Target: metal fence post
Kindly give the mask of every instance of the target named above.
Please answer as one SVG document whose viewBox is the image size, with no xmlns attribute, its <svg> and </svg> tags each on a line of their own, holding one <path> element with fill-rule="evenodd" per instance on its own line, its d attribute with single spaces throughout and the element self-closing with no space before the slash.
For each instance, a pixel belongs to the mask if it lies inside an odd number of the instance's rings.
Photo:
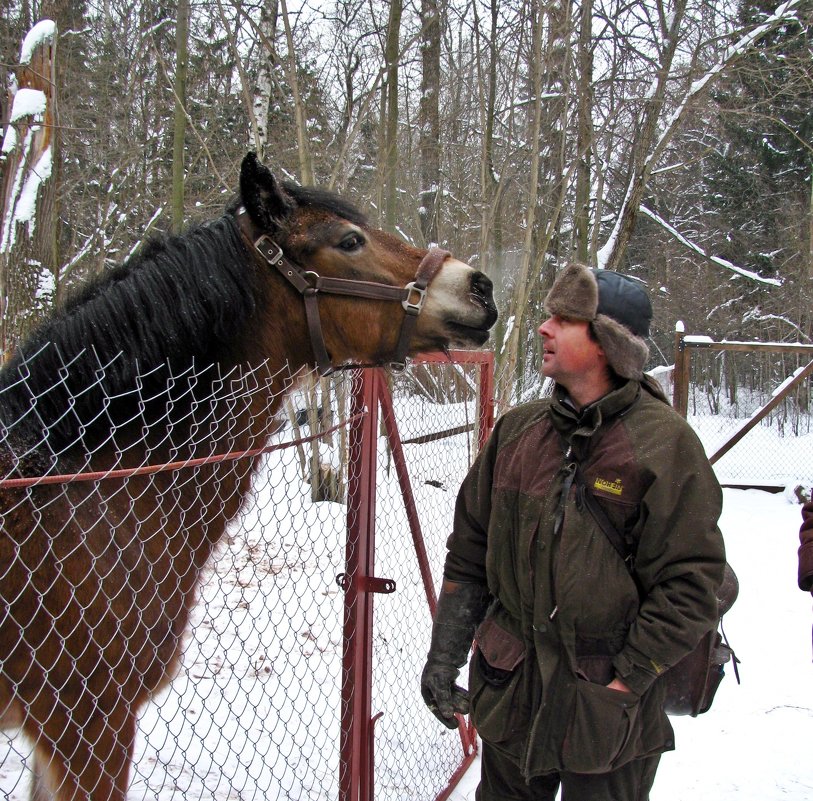
<svg viewBox="0 0 813 801">
<path fill-rule="evenodd" d="M 479 365 L 478 422 L 478 453 L 484 446 L 494 426 L 495 408 L 495 363 L 493 351 L 486 351 L 481 354 L 483 358 Z"/>
<path fill-rule="evenodd" d="M 354 370 L 352 380 L 351 412 L 353 416 L 366 412 L 352 424 L 349 433 L 349 465 L 355 466 L 348 479 L 346 569 L 342 584 L 345 591 L 341 715 L 339 801 L 368 801 L 372 798 L 371 711 L 373 601 L 368 585 L 373 574 L 375 535 L 375 515 L 378 412 L 377 373 L 372 370 Z"/>
</svg>

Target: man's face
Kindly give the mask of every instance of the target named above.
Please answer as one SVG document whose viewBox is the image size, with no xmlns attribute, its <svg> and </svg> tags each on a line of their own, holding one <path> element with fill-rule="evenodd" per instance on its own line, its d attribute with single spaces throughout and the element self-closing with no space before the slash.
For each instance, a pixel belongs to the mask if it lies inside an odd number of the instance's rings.
<svg viewBox="0 0 813 801">
<path fill-rule="evenodd" d="M 589 334 L 589 322 L 582 320 L 575 320 L 555 315 L 542 322 L 538 330 L 543 342 L 543 354 L 541 371 L 544 376 L 551 378 L 566 389 L 570 389 L 574 382 L 578 383 L 597 371 L 606 371 L 606 360 L 602 348 Z"/>
</svg>

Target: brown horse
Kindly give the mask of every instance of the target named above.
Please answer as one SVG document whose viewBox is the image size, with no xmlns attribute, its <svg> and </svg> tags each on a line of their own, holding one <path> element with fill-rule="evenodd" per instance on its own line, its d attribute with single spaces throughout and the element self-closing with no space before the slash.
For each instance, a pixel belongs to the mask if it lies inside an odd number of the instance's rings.
<svg viewBox="0 0 813 801">
<path fill-rule="evenodd" d="M 323 373 L 344 365 L 400 363 L 414 352 L 484 344 L 496 316 L 489 279 L 443 252 L 417 249 L 369 226 L 355 208 L 330 193 L 280 183 L 251 153 L 242 162 L 239 195 L 220 220 L 146 248 L 142 254 L 89 283 L 21 346 L 0 374 L 0 618 L 0 724 L 17 727 L 34 743 L 34 800 L 125 799 L 139 708 L 172 679 L 201 571 L 250 488 L 255 460 L 213 461 L 185 469 L 95 480 L 26 483 L 26 477 L 135 468 L 261 448 L 273 427 L 273 417 L 297 370 L 317 365 Z"/>
</svg>

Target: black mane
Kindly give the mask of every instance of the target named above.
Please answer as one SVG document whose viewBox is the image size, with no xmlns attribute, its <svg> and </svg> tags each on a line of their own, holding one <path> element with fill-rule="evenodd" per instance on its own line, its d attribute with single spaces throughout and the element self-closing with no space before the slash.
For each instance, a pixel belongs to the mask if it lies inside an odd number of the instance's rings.
<svg viewBox="0 0 813 801">
<path fill-rule="evenodd" d="M 134 257 L 88 282 L 18 347 L 10 361 L 0 372 L 0 437 L 29 448 L 46 443 L 51 453 L 59 454 L 81 439 L 90 450 L 109 436 L 111 424 L 143 415 L 144 397 L 160 396 L 168 378 L 194 366 L 198 371 L 228 356 L 229 346 L 255 307 L 256 291 L 246 251 L 232 216 L 227 215 L 209 224 L 150 244 Z M 167 398 L 158 401 L 166 408 Z"/>
</svg>

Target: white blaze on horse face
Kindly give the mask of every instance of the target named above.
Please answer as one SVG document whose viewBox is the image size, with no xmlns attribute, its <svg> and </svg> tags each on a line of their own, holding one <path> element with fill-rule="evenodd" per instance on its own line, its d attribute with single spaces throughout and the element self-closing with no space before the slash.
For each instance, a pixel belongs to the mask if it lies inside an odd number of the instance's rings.
<svg viewBox="0 0 813 801">
<path fill-rule="evenodd" d="M 481 346 L 487 337 L 486 333 L 493 323 L 494 311 L 485 307 L 483 300 L 474 290 L 472 279 L 478 273 L 471 266 L 453 258 L 448 258 L 437 275 L 430 284 L 425 305 L 419 320 L 424 317 L 427 323 L 444 326 L 444 333 L 449 339 L 449 347 L 469 347 L 473 344 Z"/>
</svg>

